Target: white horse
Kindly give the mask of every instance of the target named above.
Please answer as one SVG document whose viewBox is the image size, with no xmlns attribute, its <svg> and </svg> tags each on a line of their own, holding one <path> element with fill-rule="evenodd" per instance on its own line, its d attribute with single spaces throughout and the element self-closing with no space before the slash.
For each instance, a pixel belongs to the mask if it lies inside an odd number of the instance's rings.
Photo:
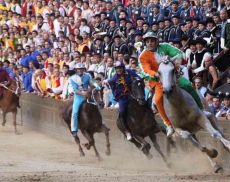
<svg viewBox="0 0 230 182">
<path fill-rule="evenodd" d="M 177 82 L 175 65 L 174 65 L 173 61 L 165 60 L 160 63 L 158 72 L 159 72 L 161 82 L 163 87 L 164 97 L 164 105 L 166 112 L 174 127 L 177 134 L 181 137 L 189 140 L 198 148 L 203 152 L 206 153 L 211 163 L 214 168 L 214 172 L 217 172 L 222 169 L 216 162 L 211 159 L 217 157 L 218 153 L 216 149 L 210 149 L 200 144 L 195 135 L 195 133 L 201 129 L 205 130 L 213 137 L 222 142 L 225 147 L 230 151 L 230 142 L 225 138 L 216 125 L 214 119 L 213 121 L 211 114 L 209 117 L 201 110 L 199 108 L 194 100 L 190 94 L 186 91 L 178 87 L 176 83 Z"/>
</svg>

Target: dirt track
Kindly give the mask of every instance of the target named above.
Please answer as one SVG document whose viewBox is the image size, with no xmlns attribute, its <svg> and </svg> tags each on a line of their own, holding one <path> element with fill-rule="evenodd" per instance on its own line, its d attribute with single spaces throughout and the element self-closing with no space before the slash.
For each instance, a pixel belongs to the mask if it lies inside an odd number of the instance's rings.
<svg viewBox="0 0 230 182">
<path fill-rule="evenodd" d="M 103 161 L 99 162 L 95 157 L 93 151 L 85 151 L 87 156 L 83 158 L 79 157 L 78 150 L 74 142 L 70 143 L 57 140 L 36 132 L 27 130 L 19 127 L 22 132 L 23 130 L 23 135 L 15 135 L 13 132 L 13 128 L 8 121 L 6 128 L 1 126 L 0 127 L 0 182 L 23 181 L 29 182 L 38 181 L 46 182 L 69 181 L 85 182 L 98 181 L 108 181 L 112 182 L 119 181 L 129 182 L 144 181 L 170 182 L 183 181 L 198 181 L 213 182 L 218 181 L 225 182 L 230 181 L 230 176 L 228 172 L 223 175 L 213 175 L 206 159 L 198 153 L 187 155 L 173 155 L 173 169 L 168 169 L 156 153 L 152 149 L 153 160 L 149 161 L 139 152 L 138 153 L 134 147 L 127 145 L 124 147 L 126 141 L 113 141 L 111 138 L 112 150 L 112 154 L 109 158 L 103 154 L 105 148 L 98 147 L 99 152 L 102 153 Z"/>
</svg>

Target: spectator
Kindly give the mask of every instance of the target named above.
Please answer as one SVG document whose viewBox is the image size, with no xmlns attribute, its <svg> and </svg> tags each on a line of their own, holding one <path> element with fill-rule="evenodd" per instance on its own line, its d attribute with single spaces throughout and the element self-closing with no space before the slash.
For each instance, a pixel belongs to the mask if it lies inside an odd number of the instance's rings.
<svg viewBox="0 0 230 182">
<path fill-rule="evenodd" d="M 202 79 L 200 77 L 196 77 L 198 78 L 195 78 L 194 83 L 196 89 L 204 98 L 205 96 L 206 91 L 207 93 L 207 88 L 202 85 Z"/>
<path fill-rule="evenodd" d="M 24 91 L 28 93 L 31 92 L 33 92 L 32 83 L 32 71 L 30 71 L 28 66 L 24 65 L 23 68 L 22 80 L 23 82 L 24 87 Z"/>
<path fill-rule="evenodd" d="M 229 119 L 230 115 L 230 94 L 228 93 L 227 92 L 224 96 L 222 103 L 223 103 L 222 105 L 222 109 L 221 109 L 216 113 L 216 117 L 224 117 L 228 119 Z"/>
<path fill-rule="evenodd" d="M 218 96 L 214 96 L 216 97 L 213 97 L 212 101 L 212 105 L 210 107 L 211 112 L 215 115 L 219 112 L 222 108 L 221 104 L 220 99 Z"/>
<path fill-rule="evenodd" d="M 25 75 L 33 74 L 31 83 L 35 93 L 45 96 L 50 96 L 60 99 L 60 94 L 64 88 L 63 94 L 67 89 L 63 85 L 57 94 L 51 93 L 53 89 L 51 86 L 47 87 L 46 85 L 51 85 L 51 80 L 64 78 L 64 85 L 67 85 L 69 76 L 74 69 L 77 63 L 83 63 L 87 70 L 96 78 L 100 75 L 102 80 L 110 78 L 114 71 L 113 63 L 120 59 L 126 66 L 139 72 L 138 65 L 138 58 L 141 53 L 147 47 L 143 41 L 142 36 L 149 31 L 158 36 L 160 42 L 167 42 L 182 50 L 185 54 L 185 60 L 183 60 L 179 71 L 183 71 L 188 78 L 188 70 L 190 80 L 195 80 L 195 85 L 204 97 L 205 88 L 210 84 L 210 88 L 215 88 L 220 75 L 228 75 L 229 61 L 229 13 L 230 5 L 229 0 L 221 0 L 217 1 L 208 0 L 205 2 L 199 0 L 188 2 L 187 0 L 179 1 L 126 0 L 122 2 L 118 0 L 110 1 L 67 0 L 37 1 L 19 1 L 13 0 L 10 4 L 7 0 L 3 0 L 0 9 L 0 61 L 4 62 L 5 69 L 14 79 L 17 75 L 25 81 L 24 86 L 26 88 L 28 83 Z M 103 91 L 108 92 L 106 96 L 106 107 L 116 104 L 110 96 L 110 89 L 108 88 Z M 28 66 L 31 70 L 26 73 L 22 73 L 22 65 L 25 72 Z M 202 81 L 202 87 L 196 81 Z M 66 99 L 70 98 L 68 90 Z M 36 84 L 41 86 L 37 89 Z M 224 78 L 222 84 L 226 82 Z M 199 79 L 195 79 L 198 75 Z"/>
</svg>

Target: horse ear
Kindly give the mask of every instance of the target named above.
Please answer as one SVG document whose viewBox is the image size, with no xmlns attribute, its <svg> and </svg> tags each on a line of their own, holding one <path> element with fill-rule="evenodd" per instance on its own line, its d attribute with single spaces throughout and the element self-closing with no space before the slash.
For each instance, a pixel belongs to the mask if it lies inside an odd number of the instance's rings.
<svg viewBox="0 0 230 182">
<path fill-rule="evenodd" d="M 140 80 L 144 82 L 144 81 L 146 77 L 142 77 Z"/>
</svg>

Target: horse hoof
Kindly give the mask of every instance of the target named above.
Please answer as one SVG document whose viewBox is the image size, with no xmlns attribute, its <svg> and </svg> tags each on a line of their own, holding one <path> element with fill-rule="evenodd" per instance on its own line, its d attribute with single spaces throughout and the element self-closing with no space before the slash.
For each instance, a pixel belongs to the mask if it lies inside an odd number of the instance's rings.
<svg viewBox="0 0 230 182">
<path fill-rule="evenodd" d="M 5 122 L 4 123 L 3 121 L 2 126 L 5 126 Z"/>
<path fill-rule="evenodd" d="M 98 161 L 102 161 L 103 160 L 102 157 L 98 156 L 97 157 Z"/>
<path fill-rule="evenodd" d="M 80 157 L 84 157 L 85 155 L 86 154 L 82 151 L 80 151 Z"/>
<path fill-rule="evenodd" d="M 146 155 L 149 160 L 150 160 L 154 157 L 153 156 L 152 154 L 147 154 L 149 155 Z"/>
<path fill-rule="evenodd" d="M 109 150 L 104 153 L 108 156 L 110 156 L 111 152 Z"/>
<path fill-rule="evenodd" d="M 16 131 L 15 134 L 16 135 L 22 135 L 24 133 Z"/>
<path fill-rule="evenodd" d="M 89 143 L 85 143 L 84 146 L 88 151 L 90 148 L 90 147 Z"/>
<path fill-rule="evenodd" d="M 149 151 L 151 148 L 151 146 L 148 142 L 147 144 L 142 146 L 140 149 L 142 151 Z"/>
<path fill-rule="evenodd" d="M 166 164 L 167 168 L 171 169 L 172 168 L 172 164 L 168 162 L 166 162 Z"/>
<path fill-rule="evenodd" d="M 216 164 L 214 167 L 214 173 L 223 173 L 223 171 L 224 171 L 222 167 Z"/>
<path fill-rule="evenodd" d="M 208 155 L 212 158 L 216 158 L 218 154 L 218 151 L 216 149 L 212 149 L 212 151 L 211 149 L 209 153 L 208 151 Z"/>
</svg>

